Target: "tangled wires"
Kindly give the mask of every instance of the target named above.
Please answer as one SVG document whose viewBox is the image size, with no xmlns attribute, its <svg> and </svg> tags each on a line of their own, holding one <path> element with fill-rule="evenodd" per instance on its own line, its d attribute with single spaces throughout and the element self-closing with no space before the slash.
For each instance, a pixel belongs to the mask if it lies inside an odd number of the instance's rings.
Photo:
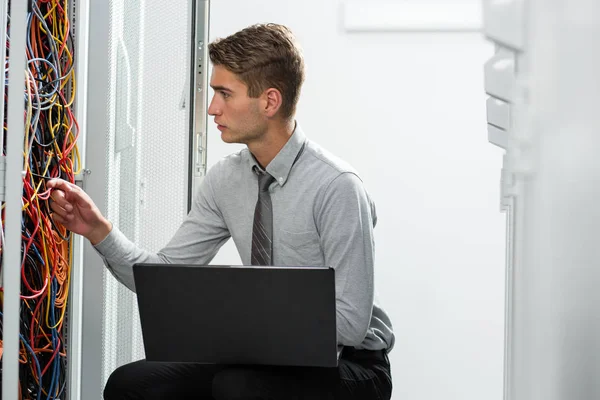
<svg viewBox="0 0 600 400">
<path fill-rule="evenodd" d="M 24 98 L 25 109 L 24 172 L 23 184 L 20 340 L 21 338 L 19 381 L 21 399 L 54 399 L 66 397 L 66 313 L 68 301 L 72 246 L 69 233 L 53 222 L 48 204 L 49 192 L 44 185 L 48 179 L 58 177 L 73 182 L 78 171 L 74 169 L 80 165 L 78 149 L 76 143 L 79 133 L 79 128 L 72 110 L 76 92 L 76 84 L 74 70 L 74 45 L 67 0 L 33 0 L 27 18 L 27 62 Z M 8 57 L 5 62 L 7 73 L 10 66 L 10 18 L 9 14 L 7 34 Z M 4 204 L 2 210 L 2 221 L 4 226 Z M 4 125 L 4 136 L 7 131 L 5 118 Z"/>
</svg>

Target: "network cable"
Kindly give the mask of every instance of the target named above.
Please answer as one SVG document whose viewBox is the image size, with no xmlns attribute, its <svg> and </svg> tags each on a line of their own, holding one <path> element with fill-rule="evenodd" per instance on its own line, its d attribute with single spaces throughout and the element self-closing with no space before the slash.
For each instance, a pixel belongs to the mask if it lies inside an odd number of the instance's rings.
<svg viewBox="0 0 600 400">
<path fill-rule="evenodd" d="M 59 177 L 73 183 L 81 165 L 77 143 L 79 128 L 73 109 L 76 93 L 74 41 L 69 14 L 69 0 L 33 0 L 28 3 L 26 49 L 27 61 L 24 86 L 24 102 L 25 132 L 23 154 L 25 174 L 23 180 L 21 290 L 20 321 L 19 383 L 20 399 L 57 399 L 66 397 L 68 333 L 66 327 L 72 259 L 72 235 L 60 225 L 54 223 L 49 205 L 49 191 L 44 184 L 50 179 Z M 10 15 L 8 15 L 5 61 L 6 70 L 5 83 L 10 69 Z M 2 203 L 1 218 L 4 227 L 5 207 Z M 5 117 L 3 133 L 6 141 L 7 127 Z M 4 240 L 2 235 L 0 243 L 0 262 Z M 3 302 L 3 290 L 0 286 L 0 302 Z M 5 85 L 5 105 L 7 97 L 7 85 Z M 2 155 L 6 155 L 6 148 L 2 148 Z"/>
</svg>

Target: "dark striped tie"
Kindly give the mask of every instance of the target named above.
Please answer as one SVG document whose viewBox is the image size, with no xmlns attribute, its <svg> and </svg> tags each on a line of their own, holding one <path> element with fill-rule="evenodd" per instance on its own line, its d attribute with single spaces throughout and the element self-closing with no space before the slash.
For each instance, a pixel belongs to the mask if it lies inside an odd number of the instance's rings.
<svg viewBox="0 0 600 400">
<path fill-rule="evenodd" d="M 273 224 L 272 205 L 270 195 L 268 189 L 270 184 L 276 179 L 269 174 L 257 171 L 258 177 L 258 199 L 256 204 L 253 225 L 252 237 L 251 260 L 251 265 L 271 265 L 272 257 Z"/>
</svg>

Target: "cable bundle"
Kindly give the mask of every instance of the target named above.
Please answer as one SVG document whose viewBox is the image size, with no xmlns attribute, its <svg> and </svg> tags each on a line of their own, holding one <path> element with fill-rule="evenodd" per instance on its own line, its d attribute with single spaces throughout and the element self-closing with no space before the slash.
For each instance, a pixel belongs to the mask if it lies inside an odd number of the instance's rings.
<svg viewBox="0 0 600 400">
<path fill-rule="evenodd" d="M 51 399 L 66 398 L 66 310 L 69 292 L 69 282 L 72 250 L 69 232 L 54 224 L 48 203 L 49 193 L 44 184 L 49 178 L 60 177 L 74 183 L 75 167 L 80 165 L 76 141 L 80 130 L 72 111 L 76 90 L 74 70 L 74 49 L 67 0 L 32 0 L 27 22 L 27 63 L 25 89 L 25 124 L 23 198 L 21 283 L 20 370 L 20 391 L 22 399 Z M 10 50 L 10 19 L 9 15 L 7 46 Z M 4 222 L 4 204 L 2 210 L 2 222 Z M 6 118 L 3 131 L 6 136 Z"/>
</svg>

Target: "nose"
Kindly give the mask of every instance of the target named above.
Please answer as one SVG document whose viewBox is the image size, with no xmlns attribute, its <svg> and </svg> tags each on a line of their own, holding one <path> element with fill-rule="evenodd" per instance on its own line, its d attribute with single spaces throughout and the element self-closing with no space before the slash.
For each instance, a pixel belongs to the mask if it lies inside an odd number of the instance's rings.
<svg viewBox="0 0 600 400">
<path fill-rule="evenodd" d="M 212 116 L 220 115 L 221 113 L 220 107 L 218 107 L 217 103 L 215 100 L 216 95 L 215 97 L 214 95 L 209 106 L 208 110 L 208 114 Z"/>
</svg>

